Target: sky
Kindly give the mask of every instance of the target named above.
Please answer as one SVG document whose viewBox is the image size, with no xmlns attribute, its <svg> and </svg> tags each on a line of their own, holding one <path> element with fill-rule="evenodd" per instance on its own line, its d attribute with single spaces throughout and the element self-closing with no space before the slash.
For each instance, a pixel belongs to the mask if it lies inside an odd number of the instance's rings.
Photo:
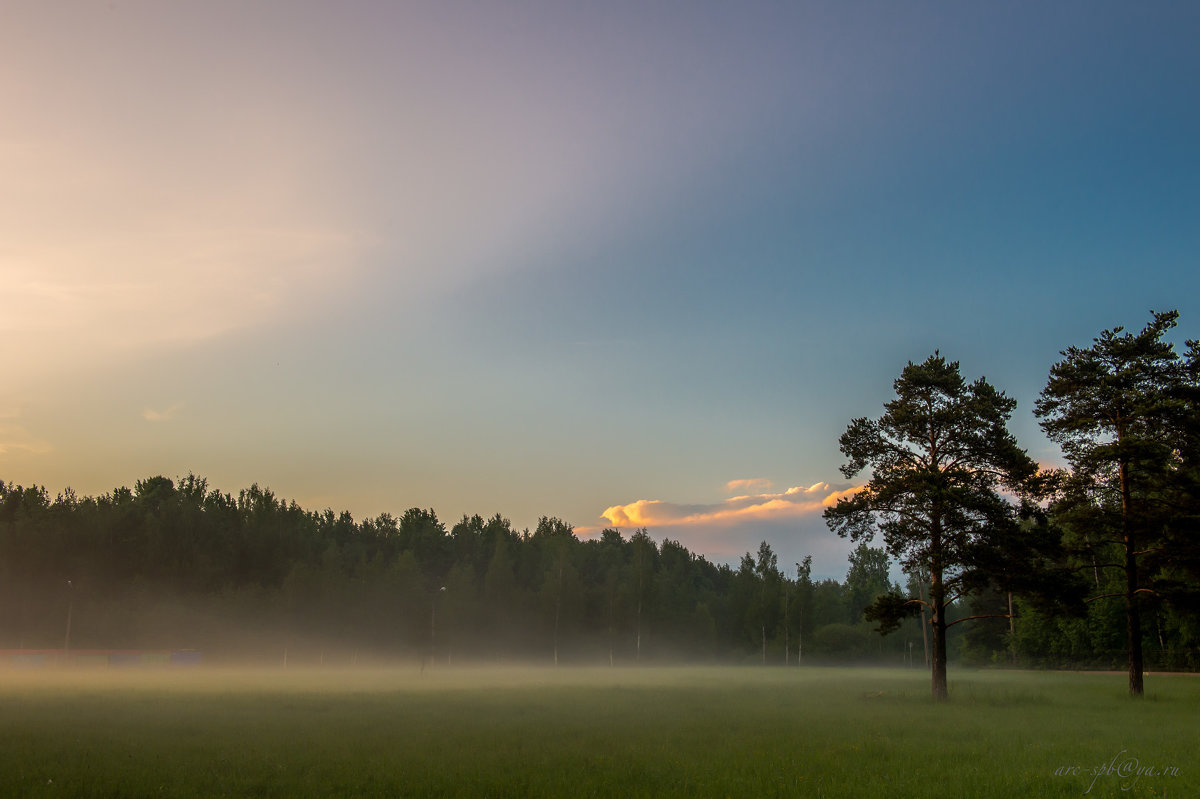
<svg viewBox="0 0 1200 799">
<path fill-rule="evenodd" d="M 1138 330 L 1154 310 L 1179 309 L 1178 341 L 1200 337 L 1200 4 L 1168 2 L 495 2 L 0 0 L 0 438 L 0 481 L 96 495 L 153 475 L 199 475 L 228 493 L 257 483 L 312 510 L 349 510 L 357 519 L 430 507 L 449 525 L 466 514 L 505 515 L 519 530 L 558 516 L 588 537 L 609 526 L 673 539 L 716 562 L 733 562 L 766 539 L 787 571 L 811 553 L 816 576 L 843 578 L 850 544 L 826 530 L 820 511 L 856 483 L 842 476 L 838 438 L 852 417 L 878 416 L 903 365 L 939 352 L 1018 400 L 1010 429 L 1039 462 L 1062 462 L 1031 413 L 1058 352 L 1118 325 Z"/>
</svg>

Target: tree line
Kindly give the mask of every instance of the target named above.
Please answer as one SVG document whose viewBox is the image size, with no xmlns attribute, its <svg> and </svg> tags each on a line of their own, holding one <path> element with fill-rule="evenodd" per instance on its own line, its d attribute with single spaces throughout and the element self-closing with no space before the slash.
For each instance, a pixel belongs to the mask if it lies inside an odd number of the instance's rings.
<svg viewBox="0 0 1200 799">
<path fill-rule="evenodd" d="M 465 516 L 450 527 L 425 508 L 356 521 L 348 512 L 309 511 L 256 485 L 232 494 L 211 488 L 203 477 L 151 477 L 93 498 L 0 482 L 0 648 L 197 648 L 213 657 L 292 658 L 299 661 L 408 657 L 427 661 L 528 659 L 615 664 L 678 659 L 788 665 L 844 660 L 930 667 L 935 698 L 945 698 L 947 661 L 1054 667 L 1128 667 L 1131 693 L 1141 694 L 1144 668 L 1200 668 L 1200 471 L 1200 347 L 1190 340 L 1182 357 L 1164 337 L 1179 315 L 1158 313 L 1140 333 L 1106 330 L 1087 348 L 1065 349 L 1034 409 L 1048 435 L 1062 446 L 1068 469 L 1040 469 L 1006 428 L 1016 403 L 982 379 L 970 383 L 940 354 L 904 368 L 879 419 L 854 419 L 841 439 L 847 479 L 865 472 L 866 485 L 825 512 L 830 529 L 855 541 L 845 580 L 813 580 L 811 560 L 782 565 L 766 542 L 735 565 L 715 564 L 668 538 L 656 542 L 644 527 L 627 536 L 612 528 L 584 541 L 561 519 L 543 516 L 533 530 L 516 530 L 503 516 Z M 890 580 L 893 561 L 903 569 L 903 586 Z"/>
<path fill-rule="evenodd" d="M 873 596 L 890 588 L 886 555 L 863 544 L 851 557 L 846 581 L 812 579 L 810 558 L 786 571 L 767 542 L 734 566 L 713 563 L 669 538 L 656 542 L 644 528 L 625 536 L 613 528 L 583 540 L 560 518 L 542 517 L 534 530 L 516 530 L 503 516 L 466 516 L 448 528 L 432 510 L 412 508 L 397 518 L 387 513 L 358 522 L 348 512 L 308 511 L 256 485 L 232 495 L 210 488 L 204 478 L 192 475 L 175 480 L 157 475 L 97 497 L 81 497 L 68 489 L 52 499 L 45 488 L 0 483 L 0 648 L 201 648 L 214 656 L 275 658 L 286 649 L 294 662 L 394 656 L 438 660 L 540 659 L 547 662 L 631 663 L 681 659 L 790 665 L 837 660 L 918 661 L 903 641 L 883 641 L 860 618 Z"/>
</svg>

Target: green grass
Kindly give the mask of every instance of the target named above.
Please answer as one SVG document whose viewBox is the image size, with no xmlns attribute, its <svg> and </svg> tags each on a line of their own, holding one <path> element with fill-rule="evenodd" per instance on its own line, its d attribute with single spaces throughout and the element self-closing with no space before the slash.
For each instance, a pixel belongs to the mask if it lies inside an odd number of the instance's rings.
<svg viewBox="0 0 1200 799">
<path fill-rule="evenodd" d="M 950 704 L 934 705 L 928 698 L 928 677 L 919 671 L 725 668 L 505 669 L 443 668 L 424 672 L 409 667 L 390 670 L 304 670 L 241 672 L 218 670 L 0 672 L 0 794 L 25 797 L 257 796 L 616 797 L 1064 797 L 1087 796 L 1153 797 L 1200 796 L 1197 721 L 1200 717 L 1200 676 L 1150 676 L 1144 701 L 1130 701 L 1121 675 L 952 671 Z M 1140 777 L 1091 773 L 1116 757 L 1116 764 L 1175 768 L 1178 774 Z"/>
</svg>

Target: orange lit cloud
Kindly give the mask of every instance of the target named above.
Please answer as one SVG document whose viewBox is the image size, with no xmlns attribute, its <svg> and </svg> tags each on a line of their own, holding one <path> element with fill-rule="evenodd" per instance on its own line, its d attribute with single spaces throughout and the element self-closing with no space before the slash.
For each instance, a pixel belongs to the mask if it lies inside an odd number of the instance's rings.
<svg viewBox="0 0 1200 799">
<path fill-rule="evenodd" d="M 715 504 L 680 504 L 657 500 L 639 500 L 631 503 L 609 507 L 601 515 L 614 527 L 729 526 L 748 521 L 761 521 L 819 514 L 825 508 L 834 505 L 838 498 L 856 492 L 860 487 L 836 487 L 826 482 L 819 482 L 807 487 L 792 487 L 781 493 L 762 493 L 733 497 Z M 739 480 L 728 483 L 730 490 L 752 483 L 763 484 L 764 480 Z"/>
<path fill-rule="evenodd" d="M 782 491 L 764 490 L 707 504 L 688 504 L 646 499 L 610 507 L 601 514 L 610 527 L 625 529 L 646 527 L 654 540 L 669 538 L 715 562 L 735 564 L 744 553 L 754 552 L 761 542 L 769 543 L 781 564 L 795 564 L 812 555 L 815 575 L 840 579 L 845 572 L 850 542 L 830 532 L 822 517 L 822 511 L 843 497 L 861 490 L 862 485 L 836 484 L 821 481 L 807 486 L 795 486 Z M 727 486 L 732 490 L 766 484 L 765 480 L 755 481 L 731 481 Z M 576 533 L 586 537 L 598 535 L 602 528 L 576 528 Z"/>
</svg>

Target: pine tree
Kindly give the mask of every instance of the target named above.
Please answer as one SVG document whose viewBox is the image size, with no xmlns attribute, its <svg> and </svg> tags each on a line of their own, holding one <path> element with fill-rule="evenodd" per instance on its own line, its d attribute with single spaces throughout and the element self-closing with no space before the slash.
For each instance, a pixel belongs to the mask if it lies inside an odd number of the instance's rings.
<svg viewBox="0 0 1200 799">
<path fill-rule="evenodd" d="M 947 620 L 945 611 L 956 598 L 977 589 L 991 577 L 983 570 L 997 561 L 997 550 L 1007 546 L 1017 527 L 1017 509 L 1002 492 L 1027 492 L 1036 479 L 1037 467 L 1005 427 L 1016 403 L 981 378 L 968 385 L 960 375 L 959 366 L 936 353 L 920 365 L 909 363 L 894 384 L 897 397 L 887 403 L 880 419 L 854 418 L 840 439 L 840 449 L 849 458 L 841 471 L 849 479 L 870 467 L 870 482 L 825 511 L 826 523 L 840 535 L 867 542 L 880 532 L 887 550 L 909 572 L 929 575 L 929 599 L 892 593 L 880 597 L 867 609 L 867 618 L 880 621 L 880 632 L 895 630 L 904 616 L 917 614 L 922 606 L 929 609 L 932 643 L 932 695 L 937 701 L 948 698 L 946 671 L 946 628 L 969 619 Z"/>
<path fill-rule="evenodd" d="M 1123 590 L 1090 598 L 1124 597 L 1130 695 L 1143 695 L 1142 604 L 1145 598 L 1181 597 L 1169 577 L 1185 553 L 1179 543 L 1181 529 L 1188 529 L 1186 507 L 1194 503 L 1188 441 L 1195 441 L 1196 395 L 1195 342 L 1187 362 L 1182 361 L 1164 335 L 1177 325 L 1178 311 L 1154 313 L 1151 322 L 1136 335 L 1118 327 L 1102 332 L 1088 349 L 1072 347 L 1062 352 L 1063 360 L 1053 366 L 1035 409 L 1043 429 L 1062 449 L 1072 469 L 1055 503 L 1056 516 L 1073 529 L 1086 552 L 1086 565 L 1097 572 L 1112 568 L 1123 574 Z"/>
</svg>

